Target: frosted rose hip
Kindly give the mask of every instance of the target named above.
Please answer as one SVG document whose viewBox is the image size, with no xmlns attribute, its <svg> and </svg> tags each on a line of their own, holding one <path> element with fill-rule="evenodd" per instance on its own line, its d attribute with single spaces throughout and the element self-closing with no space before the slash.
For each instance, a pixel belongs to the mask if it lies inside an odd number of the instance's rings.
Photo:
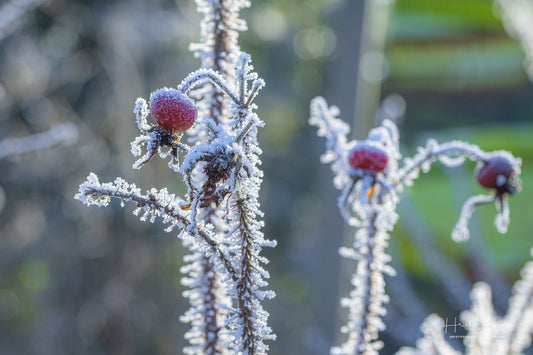
<svg viewBox="0 0 533 355">
<path fill-rule="evenodd" d="M 190 128 L 194 125 L 197 115 L 197 110 L 194 101 L 178 90 L 176 89 L 163 87 L 152 93 L 150 99 L 150 113 L 154 120 L 164 129 L 170 131 L 184 131 Z"/>
<path fill-rule="evenodd" d="M 478 170 L 476 178 L 479 184 L 484 187 L 487 188 L 503 189 L 506 187 L 509 180 L 513 172 L 513 168 L 511 162 L 506 158 L 502 156 L 495 156 L 486 161 L 482 167 Z"/>
<path fill-rule="evenodd" d="M 358 144 L 350 151 L 349 158 L 349 163 L 352 168 L 365 170 L 375 172 L 381 172 L 385 170 L 387 166 L 388 162 L 388 156 L 386 152 L 382 149 L 376 146 L 365 144 Z"/>
</svg>

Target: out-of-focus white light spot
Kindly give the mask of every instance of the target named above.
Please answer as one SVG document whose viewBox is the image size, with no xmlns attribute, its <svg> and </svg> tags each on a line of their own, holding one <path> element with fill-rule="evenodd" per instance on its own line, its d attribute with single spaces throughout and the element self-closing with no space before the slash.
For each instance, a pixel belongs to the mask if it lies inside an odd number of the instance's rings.
<svg viewBox="0 0 533 355">
<path fill-rule="evenodd" d="M 337 37 L 332 29 L 326 26 L 322 26 L 320 27 L 324 42 L 324 49 L 322 55 L 323 57 L 328 56 L 332 54 L 335 50 L 337 45 Z"/>
<path fill-rule="evenodd" d="M 269 6 L 263 8 L 253 15 L 251 23 L 254 30 L 262 40 L 271 41 L 280 40 L 285 34 L 287 30 L 287 21 L 285 15 L 275 7 Z"/>
<path fill-rule="evenodd" d="M 404 115 L 406 108 L 406 103 L 404 99 L 401 95 L 397 94 L 390 94 L 383 100 L 380 109 L 380 117 L 394 121 L 395 123 L 399 123 L 399 122 Z"/>
<path fill-rule="evenodd" d="M 388 73 L 388 63 L 386 59 L 383 54 L 375 51 L 368 51 L 362 55 L 361 60 L 359 67 L 360 74 L 365 81 L 372 83 L 380 83 L 387 77 Z"/>
<path fill-rule="evenodd" d="M 311 59 L 319 57 L 324 57 L 332 54 L 336 47 L 337 39 L 335 34 L 329 27 L 323 26 L 318 26 L 313 28 L 302 30 L 297 33 L 294 39 L 293 45 L 296 53 L 301 59 Z"/>
<path fill-rule="evenodd" d="M 323 39 L 319 32 L 315 29 L 307 29 L 301 31 L 297 33 L 294 39 L 293 45 L 296 53 L 300 58 L 305 59 L 310 59 L 318 57 L 322 51 L 324 46 Z"/>
</svg>

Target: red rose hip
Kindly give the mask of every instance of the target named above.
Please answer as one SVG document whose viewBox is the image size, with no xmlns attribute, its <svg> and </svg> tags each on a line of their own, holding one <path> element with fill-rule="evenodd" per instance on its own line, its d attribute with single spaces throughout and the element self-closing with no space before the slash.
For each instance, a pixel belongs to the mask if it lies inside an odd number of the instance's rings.
<svg viewBox="0 0 533 355">
<path fill-rule="evenodd" d="M 194 125 L 197 115 L 197 110 L 194 101 L 177 89 L 163 87 L 152 93 L 150 99 L 150 113 L 154 120 L 164 129 L 168 131 L 184 131 L 190 128 Z"/>
<path fill-rule="evenodd" d="M 500 190 L 503 190 L 507 188 L 509 180 L 513 172 L 513 167 L 510 161 L 505 156 L 494 156 L 483 163 L 482 167 L 477 172 L 476 179 L 480 185 L 486 188 L 492 188 Z"/>
<path fill-rule="evenodd" d="M 387 166 L 388 162 L 388 155 L 384 150 L 377 146 L 366 144 L 358 144 L 349 152 L 349 163 L 352 168 L 375 172 L 377 173 L 385 170 Z"/>
</svg>

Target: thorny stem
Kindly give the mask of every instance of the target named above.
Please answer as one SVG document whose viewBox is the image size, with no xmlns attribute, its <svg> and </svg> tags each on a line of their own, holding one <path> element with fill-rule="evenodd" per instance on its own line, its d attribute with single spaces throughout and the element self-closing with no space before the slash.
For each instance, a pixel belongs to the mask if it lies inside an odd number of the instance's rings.
<svg viewBox="0 0 533 355">
<path fill-rule="evenodd" d="M 206 341 L 204 349 L 205 354 L 213 355 L 220 354 L 220 352 L 217 348 L 219 337 L 220 326 L 218 325 L 217 318 L 218 314 L 216 288 L 217 276 L 213 268 L 213 266 L 209 258 L 203 256 L 201 257 L 202 267 L 202 277 L 207 281 L 203 284 L 207 286 L 201 290 L 205 307 L 203 309 L 203 319 L 205 320 L 204 337 Z"/>
<path fill-rule="evenodd" d="M 213 38 L 214 36 L 213 50 L 214 56 L 212 64 L 212 69 L 216 72 L 218 72 L 227 77 L 227 73 L 221 65 L 222 60 L 224 60 L 223 53 L 227 54 L 230 52 L 228 43 L 227 42 L 227 33 L 223 30 L 229 26 L 225 23 L 223 14 L 226 10 L 224 6 L 224 1 L 220 0 L 213 4 L 214 14 L 214 23 L 213 27 L 214 33 Z M 213 89 L 212 103 L 209 109 L 210 116 L 218 126 L 219 123 L 219 116 L 221 116 L 223 108 L 223 94 L 216 85 Z"/>
<path fill-rule="evenodd" d="M 255 330 L 252 318 L 252 312 L 250 308 L 252 295 L 253 290 L 249 290 L 252 283 L 251 276 L 252 278 L 253 267 L 251 263 L 252 256 L 253 236 L 249 227 L 249 219 L 244 199 L 238 199 L 236 205 L 239 215 L 239 227 L 242 241 L 241 264 L 241 278 L 237 284 L 237 288 L 239 299 L 239 307 L 241 316 L 243 320 L 243 349 L 247 351 L 246 353 L 251 355 L 255 354 Z"/>
<path fill-rule="evenodd" d="M 213 265 L 210 265 L 209 260 L 204 259 L 203 277 L 207 279 L 206 289 L 201 289 L 204 305 L 205 303 L 203 318 L 205 322 L 203 335 L 206 342 L 204 350 L 206 354 L 220 354 L 219 347 L 220 338 L 219 335 L 220 327 L 218 323 L 218 319 L 220 312 L 217 299 L 224 290 L 218 290 L 216 283 L 219 276 L 213 269 Z M 204 66 L 220 74 L 223 79 L 227 79 L 229 75 L 227 70 L 222 63 L 231 64 L 227 57 L 231 53 L 230 42 L 230 35 L 226 32 L 230 25 L 226 23 L 227 12 L 226 3 L 222 0 L 215 0 L 210 5 L 213 11 L 212 42 L 208 42 L 212 52 L 212 58 L 202 61 Z M 207 126 L 213 133 L 211 139 L 216 138 L 218 127 L 225 115 L 224 92 L 218 85 L 214 84 L 211 90 L 211 96 L 208 102 L 208 111 L 209 117 L 213 120 L 215 127 Z M 216 223 L 216 212 L 218 209 L 210 205 L 205 211 L 206 223 L 213 225 L 213 231 L 216 235 L 223 233 L 219 223 Z M 189 171 L 187 181 L 192 198 L 193 188 Z M 196 211 L 196 203 L 193 212 Z M 228 240 L 224 237 L 223 241 Z"/>
<path fill-rule="evenodd" d="M 207 306 L 204 309 L 203 317 L 205 321 L 204 336 L 206 340 L 205 349 L 205 354 L 220 354 L 218 348 L 220 327 L 217 321 L 220 312 L 217 306 L 217 290 L 216 283 L 219 276 L 214 271 L 212 266 L 208 260 L 204 258 L 203 276 L 208 278 L 207 286 L 207 290 L 202 290 L 204 302 Z M 213 31 L 214 42 L 212 47 L 214 56 L 211 68 L 226 78 L 228 74 L 221 64 L 225 57 L 229 52 L 229 45 L 227 42 L 227 34 L 225 30 L 227 26 L 224 15 L 225 10 L 224 1 L 220 0 L 213 3 L 214 20 Z M 224 94 L 219 87 L 213 85 L 211 98 L 209 106 L 209 115 L 217 126 L 220 124 L 220 120 L 223 116 L 224 104 Z M 207 222 L 214 226 L 214 233 L 220 233 L 218 224 L 214 222 L 215 209 L 211 208 L 206 212 Z"/>
<path fill-rule="evenodd" d="M 147 206 L 152 209 L 162 211 L 166 214 L 178 220 L 186 227 L 192 224 L 191 223 L 190 219 L 178 210 L 161 204 L 156 200 L 149 197 L 151 196 L 145 196 L 104 189 L 97 189 L 89 187 L 85 193 L 86 195 L 114 197 L 125 201 L 130 200 L 136 202 L 138 207 L 142 207 Z M 210 237 L 208 233 L 199 227 L 197 227 L 197 234 L 221 261 L 231 276 L 234 281 L 238 280 L 237 274 L 225 253 L 220 248 L 218 243 Z"/>
<path fill-rule="evenodd" d="M 378 298 L 378 300 L 372 300 L 380 295 L 375 294 L 378 290 L 376 287 L 376 280 L 382 272 L 376 264 L 376 250 L 380 233 L 378 229 L 377 222 L 379 211 L 373 208 L 370 215 L 367 218 L 368 223 L 367 227 L 367 243 L 362 247 L 367 249 L 364 257 L 366 264 L 366 269 L 364 273 L 365 292 L 362 300 L 363 310 L 360 321 L 359 341 L 355 344 L 354 354 L 359 355 L 363 355 L 367 354 L 367 349 L 370 344 L 378 338 L 378 331 L 373 331 L 371 328 L 376 326 L 371 324 L 371 318 L 381 318 L 380 314 L 375 311 L 381 307 L 382 300 Z M 367 202 L 370 206 L 374 203 L 380 206 L 383 202 L 383 195 L 384 191 L 379 190 L 374 202 L 369 201 Z M 372 304 L 372 302 L 379 302 L 379 308 Z"/>
<path fill-rule="evenodd" d="M 366 266 L 365 293 L 362 301 L 364 309 L 361 321 L 361 326 L 362 331 L 360 334 L 360 341 L 355 344 L 356 348 L 354 354 L 363 355 L 368 344 L 372 342 L 372 335 L 369 326 L 369 321 L 372 312 L 371 308 L 372 290 L 372 273 L 378 271 L 372 271 L 372 265 L 376 235 L 375 222 L 377 215 L 375 211 L 369 219 L 368 236 L 369 241 L 367 245 L 368 250 L 365 256 L 366 262 Z"/>
</svg>

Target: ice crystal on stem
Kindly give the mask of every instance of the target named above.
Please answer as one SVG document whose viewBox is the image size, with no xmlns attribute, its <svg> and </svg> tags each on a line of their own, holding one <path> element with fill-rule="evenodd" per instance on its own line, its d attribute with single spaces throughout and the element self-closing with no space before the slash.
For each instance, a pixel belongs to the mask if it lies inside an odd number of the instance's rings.
<svg viewBox="0 0 533 355">
<path fill-rule="evenodd" d="M 254 112 L 256 107 L 253 101 L 265 82 L 253 71 L 250 55 L 241 52 L 237 44 L 238 31 L 245 28 L 245 23 L 237 17 L 239 10 L 249 4 L 245 1 L 214 0 L 208 1 L 197 0 L 199 10 L 206 15 L 202 23 L 202 42 L 190 46 L 202 60 L 202 68 L 191 73 L 174 89 L 159 89 L 168 96 L 156 105 L 166 105 L 168 100 L 171 107 L 152 107 L 154 94 L 149 104 L 140 97 L 135 104 L 134 113 L 140 134 L 131 144 L 132 154 L 138 158 L 133 168 L 142 168 L 156 155 L 169 159 L 169 167 L 182 176 L 187 192 L 185 198 L 178 198 L 164 190 L 158 191 L 153 189 L 144 196 L 138 188 L 120 179 L 110 184 L 100 184 L 93 173 L 80 188 L 80 192 L 76 197 L 86 204 L 106 205 L 112 197 L 136 202 L 145 219 L 153 220 L 160 216 L 171 227 L 178 227 L 184 244 L 191 252 L 182 271 L 186 276 L 181 282 L 188 288 L 183 295 L 189 300 L 191 307 L 181 319 L 191 324 L 191 330 L 185 335 L 190 344 L 183 350 L 187 354 L 266 354 L 269 346 L 264 342 L 275 338 L 267 322 L 269 314 L 262 307 L 262 300 L 275 296 L 273 292 L 266 289 L 269 276 L 263 266 L 268 261 L 260 255 L 262 247 L 274 247 L 276 242 L 265 239 L 261 231 L 263 215 L 259 208 L 258 195 L 262 177 L 259 156 L 261 152 L 257 140 L 257 129 L 265 124 Z M 191 123 L 183 113 L 196 113 L 196 107 L 198 115 L 193 127 L 182 133 L 177 132 Z M 155 124 L 148 123 L 149 113 L 154 117 Z M 185 135 L 190 146 L 181 141 Z"/>
<path fill-rule="evenodd" d="M 348 298 L 342 300 L 341 304 L 349 311 L 347 324 L 340 330 L 349 337 L 342 345 L 331 349 L 331 354 L 377 354 L 382 345 L 379 339 L 379 332 L 386 329 L 382 319 L 386 312 L 384 304 L 388 302 L 383 274 L 394 275 L 394 270 L 388 264 L 391 258 L 385 252 L 390 234 L 397 220 L 396 208 L 400 192 L 407 186 L 411 186 L 421 171 L 427 173 L 434 162 L 439 161 L 447 166 L 456 166 L 468 159 L 478 162 L 478 181 L 483 170 L 482 186 L 493 188 L 493 195 L 471 197 L 466 201 L 452 236 L 457 242 L 469 239 L 467 225 L 475 207 L 484 204 L 496 202 L 497 210 L 496 224 L 498 231 L 505 232 L 509 219 L 507 196 L 519 190 L 520 160 L 503 151 L 488 153 L 473 145 L 458 141 L 453 141 L 440 144 L 431 138 L 424 147 L 419 147 L 415 156 L 402 159 L 399 149 L 399 137 L 396 125 L 388 120 L 370 131 L 367 139 L 360 141 L 348 141 L 349 126 L 337 117 L 340 113 L 336 107 L 329 108 L 323 98 L 319 97 L 312 100 L 310 124 L 318 127 L 318 135 L 326 138 L 326 151 L 321 159 L 323 163 L 330 163 L 334 174 L 334 186 L 342 191 L 338 201 L 339 208 L 347 223 L 358 228 L 352 247 L 341 247 L 340 254 L 345 257 L 357 260 L 357 267 L 352 279 L 353 290 Z M 422 329 L 430 340 L 422 345 L 424 349 L 441 344 L 444 340 L 441 333 L 434 330 L 438 320 L 429 319 Z M 452 348 L 442 347 L 444 353 L 455 353 Z"/>
<path fill-rule="evenodd" d="M 183 283 L 189 288 L 184 294 L 190 301 L 191 307 L 181 319 L 191 324 L 191 330 L 185 335 L 191 345 L 183 350 L 188 354 L 204 353 L 208 354 L 229 353 L 228 345 L 234 338 L 233 334 L 221 332 L 231 306 L 231 302 L 222 283 L 221 275 L 214 270 L 214 265 L 203 254 L 195 252 L 188 256 L 189 265 L 181 271 L 189 277 L 183 279 Z M 189 47 L 201 60 L 203 68 L 219 73 L 224 80 L 231 81 L 233 76 L 235 63 L 240 52 L 237 41 L 238 31 L 246 28 L 244 21 L 239 18 L 239 9 L 248 5 L 243 2 L 218 0 L 214 1 L 197 0 L 198 10 L 205 15 L 201 24 L 201 41 Z M 189 130 L 189 142 L 207 145 L 215 140 L 216 136 L 222 136 L 230 117 L 228 108 L 232 103 L 216 85 L 208 84 L 190 94 L 199 99 L 197 106 L 199 111 L 198 124 Z M 224 209 L 209 203 L 201 213 L 200 219 L 213 226 L 213 231 L 220 243 L 227 244 L 228 225 L 224 219 L 225 213 Z M 225 171 L 229 170 L 228 162 L 214 157 L 210 167 L 219 166 Z M 198 179 L 202 180 L 203 171 L 197 170 Z M 209 183 L 210 192 L 216 188 L 216 184 Z"/>
<path fill-rule="evenodd" d="M 389 301 L 385 291 L 384 273 L 394 274 L 394 270 L 388 265 L 390 258 L 385 252 L 388 242 L 390 232 L 397 218 L 395 207 L 397 200 L 396 195 L 386 180 L 387 175 L 349 166 L 348 153 L 355 145 L 373 147 L 379 145 L 392 159 L 397 156 L 396 136 L 397 132 L 394 126 L 388 122 L 372 131 L 367 141 L 359 142 L 347 142 L 346 136 L 349 132 L 348 125 L 336 117 L 339 113 L 336 108 L 330 109 L 323 98 L 316 98 L 311 105 L 311 124 L 318 126 L 318 134 L 327 138 L 327 151 L 322 161 L 331 163 L 335 176 L 335 186 L 343 191 L 339 200 L 339 205 L 350 224 L 357 224 L 358 228 L 352 248 L 343 248 L 341 253 L 359 261 L 351 282 L 354 288 L 349 297 L 342 300 L 341 304 L 349 310 L 348 323 L 340 330 L 349 337 L 341 346 L 332 348 L 331 354 L 377 354 L 382 345 L 378 340 L 378 333 L 386 328 L 382 320 L 385 313 L 384 304 Z M 393 174 L 395 168 L 394 164 L 386 169 Z M 350 206 L 352 211 L 358 218 L 345 209 L 346 205 Z"/>
</svg>

